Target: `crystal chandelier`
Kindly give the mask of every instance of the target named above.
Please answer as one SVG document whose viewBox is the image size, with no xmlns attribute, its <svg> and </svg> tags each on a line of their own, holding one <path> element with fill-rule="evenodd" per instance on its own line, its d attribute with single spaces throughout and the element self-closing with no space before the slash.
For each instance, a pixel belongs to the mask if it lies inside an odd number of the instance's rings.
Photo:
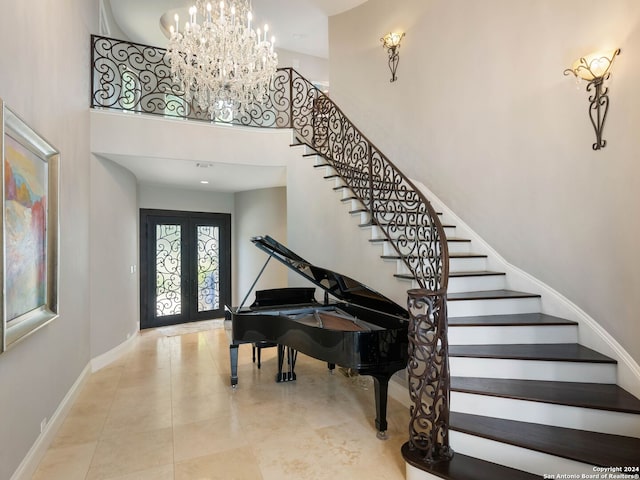
<svg viewBox="0 0 640 480">
<path fill-rule="evenodd" d="M 268 38 L 268 24 L 261 30 L 252 28 L 252 16 L 249 0 L 235 0 L 230 4 L 223 1 L 214 4 L 201 0 L 196 0 L 196 5 L 189 8 L 189 19 L 181 29 L 178 14 L 174 16 L 175 24 L 170 27 L 171 36 L 166 54 L 170 63 L 173 80 L 179 84 L 187 102 L 194 100 L 201 109 L 207 111 L 212 119 L 219 118 L 228 119 L 235 112 L 244 112 L 251 103 L 263 103 L 267 98 L 269 86 L 277 68 L 277 55 L 274 51 L 275 37 Z"/>
</svg>

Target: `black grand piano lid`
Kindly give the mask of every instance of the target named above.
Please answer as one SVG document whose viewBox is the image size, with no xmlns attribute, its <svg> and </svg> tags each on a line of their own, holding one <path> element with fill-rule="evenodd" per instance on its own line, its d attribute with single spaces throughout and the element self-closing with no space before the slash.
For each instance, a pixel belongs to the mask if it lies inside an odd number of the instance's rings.
<svg viewBox="0 0 640 480">
<path fill-rule="evenodd" d="M 360 282 L 342 274 L 320 267 L 313 265 L 268 235 L 250 238 L 254 245 L 301 275 L 336 298 L 340 300 L 401 317 L 408 318 L 408 311 L 388 298 Z"/>
</svg>

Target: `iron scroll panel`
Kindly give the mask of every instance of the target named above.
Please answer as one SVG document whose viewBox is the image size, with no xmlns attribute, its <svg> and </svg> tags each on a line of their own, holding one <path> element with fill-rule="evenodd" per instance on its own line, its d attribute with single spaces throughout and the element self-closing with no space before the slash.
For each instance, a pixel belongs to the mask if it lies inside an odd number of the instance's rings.
<svg viewBox="0 0 640 480">
<path fill-rule="evenodd" d="M 279 68 L 272 81 L 267 101 L 263 104 L 250 105 L 242 112 L 226 118 L 213 118 L 193 102 L 185 101 L 185 92 L 173 81 L 165 49 L 98 36 L 92 36 L 92 84 L 91 107 L 99 109 L 107 109 L 245 126 L 294 129 L 298 138 L 311 147 L 326 159 L 355 196 L 368 210 L 371 223 L 380 229 L 420 286 L 434 291 L 446 288 L 448 279 L 448 251 L 444 230 L 431 204 L 404 174 L 362 134 L 331 99 L 292 68 Z"/>
<path fill-rule="evenodd" d="M 429 465 L 450 460 L 454 454 L 450 446 L 449 430 L 450 408 L 450 380 L 446 294 L 445 290 L 435 291 L 420 289 L 408 290 L 408 310 L 410 318 L 408 331 L 409 349 L 409 361 L 407 367 L 408 384 L 411 403 L 409 429 L 409 442 L 403 448 L 403 455 L 416 458 Z"/>
</svg>

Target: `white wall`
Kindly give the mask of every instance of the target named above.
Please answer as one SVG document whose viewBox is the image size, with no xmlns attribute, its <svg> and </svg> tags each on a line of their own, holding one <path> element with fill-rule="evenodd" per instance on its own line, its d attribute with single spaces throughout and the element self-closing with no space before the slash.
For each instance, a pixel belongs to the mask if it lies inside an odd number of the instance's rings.
<svg viewBox="0 0 640 480">
<path fill-rule="evenodd" d="M 267 255 L 253 245 L 250 241 L 251 237 L 269 235 L 279 241 L 286 242 L 287 230 L 287 219 L 286 188 L 282 187 L 239 192 L 235 194 L 235 215 L 234 219 L 235 239 L 233 243 L 234 247 L 234 267 L 236 274 L 234 284 L 233 304 L 237 306 L 248 292 L 263 265 L 267 259 Z M 255 289 L 281 288 L 287 286 L 287 267 L 272 259 L 256 284 Z M 251 304 L 254 298 L 254 289 L 247 299 L 247 305 Z"/>
<path fill-rule="evenodd" d="M 97 3 L 93 1 L 70 0 L 65 2 L 50 0 L 35 0 L 28 2 L 1 1 L 2 25 L 0 29 L 0 95 L 11 109 L 61 152 L 60 169 L 60 205 L 59 318 L 0 356 L 0 410 L 2 417 L 0 428 L 0 478 L 9 479 L 40 434 L 40 422 L 50 418 L 65 395 L 86 366 L 90 360 L 89 285 L 89 116 L 88 112 L 89 72 L 89 33 L 97 31 Z"/>
<path fill-rule="evenodd" d="M 288 230 L 287 241 L 281 241 L 297 254 L 313 264 L 351 277 L 390 298 L 400 305 L 406 305 L 406 291 L 411 284 L 394 280 L 393 275 L 396 271 L 396 262 L 383 263 L 380 257 L 382 250 L 380 245 L 369 242 L 371 235 L 370 230 L 359 227 L 361 220 L 360 215 L 350 216 L 351 204 L 340 202 L 341 194 L 332 190 L 334 182 L 323 178 L 325 172 L 313 167 L 313 160 L 309 158 L 299 158 L 290 162 L 287 168 L 287 220 Z M 293 286 L 313 286 L 297 273 L 289 272 L 289 284 Z M 322 302 L 324 291 L 317 290 L 316 299 Z"/>
<path fill-rule="evenodd" d="M 234 197 L 233 193 L 210 192 L 202 190 L 192 190 L 176 188 L 162 185 L 139 184 L 139 208 L 150 209 L 178 210 L 196 212 L 223 213 L 228 213 L 233 214 L 234 210 Z"/>
<path fill-rule="evenodd" d="M 127 170 L 114 162 L 94 156 L 91 165 L 91 212 L 90 231 L 91 253 L 90 267 L 91 277 L 91 357 L 94 358 L 109 351 L 137 332 L 139 328 L 139 316 L 138 221 L 139 221 L 136 178 Z"/>
<path fill-rule="evenodd" d="M 509 0 L 409 0 L 393 3 L 370 0 L 358 8 L 330 18 L 331 95 L 347 115 L 404 172 L 425 184 L 509 261 L 562 293 L 600 323 L 638 362 L 640 358 L 640 250 L 636 246 L 640 233 L 640 196 L 636 185 L 640 172 L 639 152 L 640 98 L 636 80 L 640 74 L 640 3 L 634 0 L 513 2 Z M 620 47 L 623 51 L 613 67 L 610 88 L 611 106 L 604 133 L 608 146 L 597 153 L 590 148 L 595 139 L 587 114 L 588 94 L 562 73 L 577 58 L 598 49 Z M 397 83 L 390 83 L 386 55 L 378 40 L 383 33 L 397 29 L 407 32 L 401 46 Z"/>
</svg>

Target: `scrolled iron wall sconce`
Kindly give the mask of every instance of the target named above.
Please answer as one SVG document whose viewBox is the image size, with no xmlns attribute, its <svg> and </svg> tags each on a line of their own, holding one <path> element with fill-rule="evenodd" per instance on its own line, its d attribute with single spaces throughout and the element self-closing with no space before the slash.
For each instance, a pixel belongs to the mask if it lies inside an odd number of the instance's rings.
<svg viewBox="0 0 640 480">
<path fill-rule="evenodd" d="M 388 63 L 392 76 L 390 82 L 397 81 L 396 72 L 399 61 L 399 55 L 398 50 L 400 47 L 400 43 L 405 34 L 401 32 L 390 32 L 382 37 L 380 40 L 383 44 L 383 48 L 387 49 L 389 60 L 388 58 Z"/>
<path fill-rule="evenodd" d="M 593 150 L 598 150 L 606 146 L 606 140 L 602 139 L 602 133 L 609 106 L 608 87 L 604 87 L 604 81 L 608 80 L 610 76 L 610 68 L 616 56 L 620 54 L 620 48 L 609 52 L 600 52 L 587 55 L 576 60 L 572 66 L 564 71 L 564 75 L 572 74 L 578 79 L 585 79 L 588 83 L 586 89 L 591 95 L 589 97 L 590 104 L 589 109 L 589 115 L 596 134 L 596 141 L 592 146 Z"/>
</svg>

